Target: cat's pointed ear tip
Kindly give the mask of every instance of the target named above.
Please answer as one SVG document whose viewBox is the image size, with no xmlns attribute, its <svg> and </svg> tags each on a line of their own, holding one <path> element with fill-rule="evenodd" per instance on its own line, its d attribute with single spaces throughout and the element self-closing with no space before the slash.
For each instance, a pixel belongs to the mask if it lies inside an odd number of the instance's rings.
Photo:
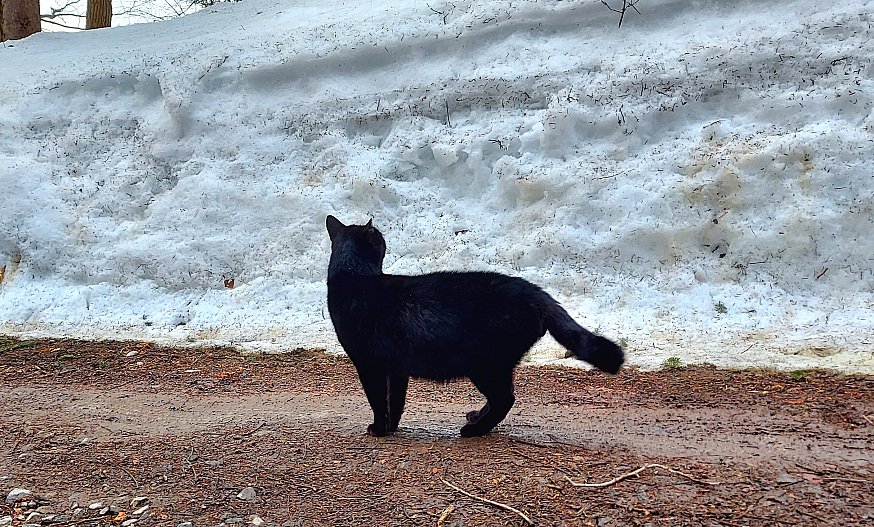
<svg viewBox="0 0 874 527">
<path fill-rule="evenodd" d="M 327 215 L 325 222 L 326 228 L 332 240 L 335 234 L 344 226 L 339 220 L 332 215 Z"/>
<path fill-rule="evenodd" d="M 373 218 L 370 218 L 370 219 L 365 226 L 365 227 L 372 228 L 373 226 Z"/>
</svg>

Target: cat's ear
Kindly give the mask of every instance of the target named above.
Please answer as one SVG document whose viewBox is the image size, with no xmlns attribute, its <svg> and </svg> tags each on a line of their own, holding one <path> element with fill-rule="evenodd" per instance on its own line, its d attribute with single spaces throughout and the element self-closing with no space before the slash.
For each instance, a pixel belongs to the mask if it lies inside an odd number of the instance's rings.
<svg viewBox="0 0 874 527">
<path fill-rule="evenodd" d="M 332 215 L 328 215 L 326 219 L 326 226 L 330 239 L 333 240 L 338 233 L 346 226 Z"/>
<path fill-rule="evenodd" d="M 365 226 L 365 227 L 369 229 L 373 229 L 373 226 L 372 221 L 373 223 L 372 217 Z"/>
</svg>

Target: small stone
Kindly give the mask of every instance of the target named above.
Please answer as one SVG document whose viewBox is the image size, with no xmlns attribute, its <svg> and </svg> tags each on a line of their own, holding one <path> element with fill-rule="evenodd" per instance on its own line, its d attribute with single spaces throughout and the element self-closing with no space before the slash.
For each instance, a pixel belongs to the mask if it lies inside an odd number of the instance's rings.
<svg viewBox="0 0 874 527">
<path fill-rule="evenodd" d="M 250 523 L 255 526 L 258 527 L 264 524 L 264 520 L 258 516 L 256 515 L 255 515 L 251 518 Z"/>
<path fill-rule="evenodd" d="M 238 517 L 232 517 L 224 520 L 223 523 L 227 525 L 231 525 L 242 524 L 245 522 L 244 518 Z"/>
<path fill-rule="evenodd" d="M 135 497 L 131 500 L 130 505 L 133 509 L 134 508 L 138 507 L 148 502 L 150 498 L 143 496 L 138 496 L 140 497 Z"/>
<path fill-rule="evenodd" d="M 49 506 L 40 506 L 35 509 L 36 512 L 43 514 L 50 514 L 55 512 L 54 508 Z"/>
<path fill-rule="evenodd" d="M 121 511 L 121 507 L 116 504 L 111 504 L 108 508 L 108 512 L 112 514 L 117 514 Z"/>
<path fill-rule="evenodd" d="M 71 508 L 78 508 L 80 503 L 84 503 L 86 499 L 86 495 L 80 491 L 75 493 L 71 494 L 68 498 Z"/>
<path fill-rule="evenodd" d="M 598 527 L 603 527 L 612 522 L 614 518 L 607 516 L 603 517 L 600 517 L 597 522 Z"/>
<path fill-rule="evenodd" d="M 776 479 L 776 482 L 780 484 L 791 484 L 798 483 L 801 479 L 786 472 L 782 472 Z"/>
<path fill-rule="evenodd" d="M 246 487 L 240 491 L 237 496 L 238 499 L 244 500 L 248 501 L 254 499 L 256 496 L 256 490 L 252 487 Z"/>
<path fill-rule="evenodd" d="M 50 522 L 48 523 L 67 523 L 71 522 L 71 517 L 67 515 L 59 514 L 54 516 L 53 516 L 50 521 L 47 517 L 43 520 Z"/>
<path fill-rule="evenodd" d="M 25 521 L 28 523 L 32 523 L 37 524 L 41 523 L 44 515 L 37 512 L 30 512 L 26 517 Z"/>
<path fill-rule="evenodd" d="M 176 527 L 193 527 L 193 523 L 191 522 L 186 521 L 184 522 L 178 523 Z"/>
<path fill-rule="evenodd" d="M 2 516 L 4 517 L 0 517 L 0 526 L 6 526 L 11 524 L 13 520 L 13 516 Z"/>
<path fill-rule="evenodd" d="M 8 495 L 6 499 L 6 503 L 10 505 L 22 500 L 30 497 L 32 494 L 29 490 L 21 488 L 14 488 Z"/>
<path fill-rule="evenodd" d="M 110 510 L 110 508 L 109 507 L 105 507 L 101 509 L 99 509 L 101 510 L 97 513 L 101 516 L 109 514 Z"/>
<path fill-rule="evenodd" d="M 88 504 L 88 509 L 91 510 L 96 510 L 100 509 L 104 507 L 103 502 L 99 501 L 98 502 L 94 502 L 89 505 Z"/>
<path fill-rule="evenodd" d="M 137 516 L 144 514 L 145 512 L 149 510 L 149 505 L 145 505 L 132 512 L 131 514 Z"/>
<path fill-rule="evenodd" d="M 129 527 L 135 524 L 139 521 L 137 518 L 132 518 L 126 520 L 122 522 L 121 526 L 124 527 Z"/>
</svg>

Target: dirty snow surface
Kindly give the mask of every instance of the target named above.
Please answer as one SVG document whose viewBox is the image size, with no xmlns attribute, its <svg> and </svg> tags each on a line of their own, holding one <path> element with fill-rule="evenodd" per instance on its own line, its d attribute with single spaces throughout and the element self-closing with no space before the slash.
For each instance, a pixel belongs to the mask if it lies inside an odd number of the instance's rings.
<svg viewBox="0 0 874 527">
<path fill-rule="evenodd" d="M 556 296 L 581 323 L 626 344 L 631 364 L 654 368 L 671 356 L 689 363 L 874 372 L 872 195 L 874 191 L 874 2 L 761 1 L 741 2 L 642 0 L 617 29 L 618 16 L 596 0 L 374 2 L 248 0 L 217 6 L 178 20 L 79 33 L 45 33 L 0 47 L 0 331 L 6 334 L 130 338 L 179 343 L 223 342 L 271 352 L 311 346 L 339 350 L 325 308 L 325 273 L 329 248 L 323 220 L 330 213 L 351 224 L 372 218 L 388 239 L 387 272 L 405 274 L 449 269 L 494 270 L 526 277 Z M 547 338 L 538 345 L 531 361 L 562 361 L 559 346 Z"/>
</svg>

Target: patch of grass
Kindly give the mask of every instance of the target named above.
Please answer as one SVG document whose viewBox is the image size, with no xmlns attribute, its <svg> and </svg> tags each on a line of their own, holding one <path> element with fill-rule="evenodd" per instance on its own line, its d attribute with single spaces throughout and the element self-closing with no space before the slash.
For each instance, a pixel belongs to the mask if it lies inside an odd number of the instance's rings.
<svg viewBox="0 0 874 527">
<path fill-rule="evenodd" d="M 7 340 L 2 343 L 4 345 L 0 349 L 0 353 L 11 351 L 17 349 L 35 346 L 39 342 L 35 340 L 28 340 L 16 342 Z"/>
<path fill-rule="evenodd" d="M 663 362 L 662 367 L 665 368 L 678 368 L 682 366 L 681 358 L 675 357 L 669 357 Z"/>
<path fill-rule="evenodd" d="M 789 373 L 790 378 L 794 381 L 806 381 L 809 376 L 809 372 L 802 370 L 796 370 Z"/>
<path fill-rule="evenodd" d="M 718 301 L 715 305 L 714 307 L 717 313 L 721 314 L 725 314 L 729 311 L 727 307 L 722 301 Z"/>
</svg>

